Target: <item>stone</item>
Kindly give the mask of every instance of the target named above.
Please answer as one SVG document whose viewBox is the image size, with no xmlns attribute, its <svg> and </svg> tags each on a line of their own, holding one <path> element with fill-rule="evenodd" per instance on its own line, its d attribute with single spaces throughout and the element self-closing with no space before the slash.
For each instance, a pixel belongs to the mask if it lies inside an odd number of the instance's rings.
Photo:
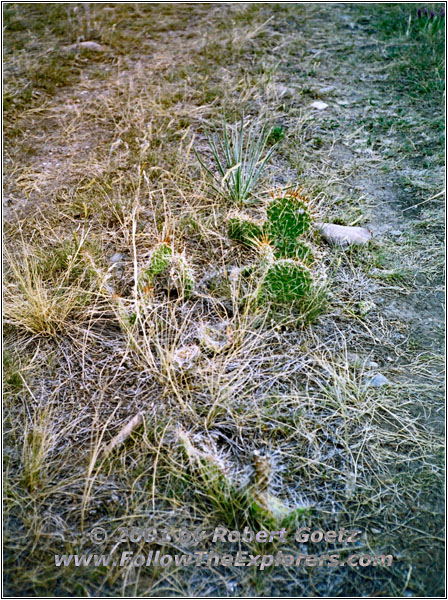
<svg viewBox="0 0 448 600">
<path fill-rule="evenodd" d="M 369 230 L 365 228 L 352 226 L 348 226 L 326 223 L 316 223 L 315 226 L 317 230 L 319 230 L 322 236 L 328 243 L 345 248 L 354 245 L 364 245 L 368 243 L 372 236 Z"/>
<path fill-rule="evenodd" d="M 83 42 L 79 42 L 71 45 L 64 48 L 65 51 L 70 52 L 75 52 L 85 50 L 93 52 L 104 52 L 105 48 L 96 42 L 92 41 L 85 41 Z"/>
<path fill-rule="evenodd" d="M 358 306 L 359 312 L 361 316 L 365 316 L 371 311 L 375 308 L 375 304 L 371 301 L 362 301 L 358 303 Z"/>
<path fill-rule="evenodd" d="M 127 259 L 127 257 L 124 253 L 116 252 L 108 259 L 110 264 L 112 264 L 121 263 L 122 261 Z"/>
<path fill-rule="evenodd" d="M 316 100 L 318 101 L 314 101 L 311 105 L 311 107 L 316 109 L 319 110 L 323 110 L 327 108 L 328 108 L 328 104 L 320 100 Z"/>
<path fill-rule="evenodd" d="M 320 94 L 324 94 L 332 92 L 336 89 L 334 85 L 327 85 L 329 86 L 322 87 L 318 89 L 318 93 Z"/>
<path fill-rule="evenodd" d="M 376 374 L 369 378 L 367 382 L 367 386 L 372 387 L 377 387 L 377 388 L 381 387 L 385 385 L 390 385 L 391 382 L 383 375 L 380 373 L 376 373 Z"/>
</svg>

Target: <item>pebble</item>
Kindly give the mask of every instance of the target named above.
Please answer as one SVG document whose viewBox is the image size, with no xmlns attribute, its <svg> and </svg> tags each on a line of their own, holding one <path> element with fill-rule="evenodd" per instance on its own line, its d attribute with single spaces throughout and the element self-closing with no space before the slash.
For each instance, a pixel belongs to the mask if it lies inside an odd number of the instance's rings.
<svg viewBox="0 0 448 600">
<path fill-rule="evenodd" d="M 64 50 L 70 52 L 75 52 L 83 50 L 86 50 L 94 52 L 104 52 L 105 48 L 96 42 L 92 41 L 85 41 L 70 45 L 65 47 Z"/>
<path fill-rule="evenodd" d="M 316 101 L 314 101 L 311 105 L 311 107 L 316 109 L 319 110 L 323 110 L 327 108 L 328 108 L 328 104 L 325 103 L 325 102 L 318 100 Z"/>
<path fill-rule="evenodd" d="M 342 247 L 348 247 L 352 245 L 363 245 L 368 243 L 372 236 L 369 230 L 362 227 L 346 226 L 328 223 L 316 223 L 315 226 L 320 232 L 322 236 L 328 243 Z"/>
<path fill-rule="evenodd" d="M 375 375 L 368 380 L 367 385 L 371 387 L 381 387 L 385 385 L 390 385 L 391 382 L 383 375 L 380 373 L 376 373 Z"/>
<path fill-rule="evenodd" d="M 126 259 L 126 255 L 122 253 L 118 252 L 115 252 L 109 259 L 109 263 L 112 264 L 118 263 Z"/>
<path fill-rule="evenodd" d="M 321 94 L 323 94 L 331 92 L 335 90 L 336 89 L 334 85 L 329 85 L 318 89 L 318 93 Z"/>
</svg>

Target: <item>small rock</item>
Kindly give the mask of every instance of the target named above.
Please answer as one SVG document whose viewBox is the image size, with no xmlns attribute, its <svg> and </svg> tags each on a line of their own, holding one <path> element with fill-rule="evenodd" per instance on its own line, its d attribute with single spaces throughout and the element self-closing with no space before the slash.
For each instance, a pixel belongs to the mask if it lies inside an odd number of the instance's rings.
<svg viewBox="0 0 448 600">
<path fill-rule="evenodd" d="M 403 233 L 403 232 L 399 230 L 392 230 L 391 232 L 390 230 L 390 235 L 395 237 L 399 237 L 404 234 Z"/>
<path fill-rule="evenodd" d="M 377 373 L 367 381 L 367 385 L 370 387 L 381 387 L 385 385 L 390 385 L 391 382 L 383 375 L 381 373 Z"/>
<path fill-rule="evenodd" d="M 360 315 L 362 316 L 366 316 L 369 312 L 375 308 L 375 304 L 371 301 L 360 301 L 358 305 Z"/>
<path fill-rule="evenodd" d="M 348 247 L 352 245 L 363 245 L 368 243 L 372 237 L 370 232 L 366 228 L 325 223 L 316 223 L 315 226 L 320 232 L 322 236 L 328 243 L 343 247 Z"/>
<path fill-rule="evenodd" d="M 318 93 L 321 94 L 329 93 L 334 91 L 336 89 L 334 85 L 327 85 L 329 86 L 322 87 L 318 89 Z"/>
<path fill-rule="evenodd" d="M 73 44 L 64 48 L 65 51 L 70 52 L 75 52 L 79 51 L 86 50 L 94 52 L 104 52 L 105 48 L 99 44 L 95 42 L 91 41 L 86 41 Z"/>
<path fill-rule="evenodd" d="M 125 254 L 118 252 L 114 253 L 109 259 L 109 263 L 112 264 L 119 263 L 126 259 L 127 258 Z"/>
<path fill-rule="evenodd" d="M 370 368 L 374 369 L 379 367 L 379 365 L 378 363 L 374 361 L 369 361 L 371 362 L 368 362 L 367 366 Z"/>
<path fill-rule="evenodd" d="M 311 107 L 316 109 L 319 110 L 323 110 L 327 108 L 328 108 L 328 104 L 325 103 L 325 102 L 318 100 L 316 101 L 314 101 L 311 105 Z"/>
</svg>

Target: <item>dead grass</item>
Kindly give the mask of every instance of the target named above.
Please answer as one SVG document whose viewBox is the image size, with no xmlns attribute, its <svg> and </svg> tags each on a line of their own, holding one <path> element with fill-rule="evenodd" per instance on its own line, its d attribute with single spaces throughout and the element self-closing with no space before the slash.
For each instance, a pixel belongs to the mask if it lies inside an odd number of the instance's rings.
<svg viewBox="0 0 448 600">
<path fill-rule="evenodd" d="M 81 33 L 73 7 L 64 7 L 64 19 L 50 7 L 8 6 L 7 109 L 6 189 L 11 201 L 7 214 L 5 278 L 5 591 L 12 595 L 146 596 L 169 595 L 406 595 L 440 594 L 443 582 L 431 570 L 442 560 L 441 525 L 443 521 L 439 296 L 441 253 L 440 169 L 437 156 L 440 133 L 406 98 L 390 105 L 387 76 L 395 68 L 384 62 L 379 25 L 370 8 L 284 5 L 125 5 L 95 6 L 81 14 Z M 252 261 L 250 251 L 232 242 L 226 233 L 230 203 L 212 191 L 192 149 L 209 158 L 205 131 L 243 112 L 260 125 L 275 123 L 285 133 L 254 196 L 259 211 L 272 192 L 303 187 L 311 198 L 314 218 L 376 227 L 376 242 L 367 249 L 344 252 L 327 247 L 313 234 L 315 290 L 302 313 L 244 302 L 254 282 L 237 274 Z M 360 528 L 362 551 L 396 556 L 392 568 L 291 570 L 283 566 L 263 573 L 250 569 L 128 567 L 53 568 L 53 554 L 161 549 L 157 544 L 113 544 L 118 527 L 154 525 L 169 528 L 273 528 L 279 518 L 257 505 L 257 473 L 252 460 L 257 451 L 267 456 L 267 493 L 290 510 L 289 531 L 303 522 L 317 529 Z M 196 286 L 189 299 L 175 293 L 161 280 L 152 290 L 139 290 L 138 277 L 156 242 L 166 241 L 191 264 Z M 76 57 L 76 74 L 52 86 L 50 76 L 30 77 L 41 68 L 51 69 L 52 44 L 72 43 L 83 37 L 108 46 L 102 57 Z M 112 452 L 105 451 L 111 440 L 140 412 L 144 421 Z M 373 371 L 386 374 L 392 385 L 376 389 L 366 385 Z M 93 545 L 88 533 L 103 526 L 111 537 L 108 544 Z M 406 108 L 408 117 L 383 131 L 386 116 Z M 319 114 L 309 108 L 310 98 L 323 98 L 331 107 Z M 425 135 L 434 140 L 434 155 L 422 155 Z M 433 326 L 417 321 L 419 302 Z M 173 541 L 163 544 L 165 551 L 180 551 Z M 421 176 L 422 159 L 431 173 Z M 365 70 L 353 70 L 363 57 Z"/>
</svg>

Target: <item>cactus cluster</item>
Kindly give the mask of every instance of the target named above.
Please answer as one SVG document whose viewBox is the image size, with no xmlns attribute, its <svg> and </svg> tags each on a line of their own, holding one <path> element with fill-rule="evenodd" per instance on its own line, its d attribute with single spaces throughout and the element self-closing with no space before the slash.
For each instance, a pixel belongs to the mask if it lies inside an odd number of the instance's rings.
<svg viewBox="0 0 448 600">
<path fill-rule="evenodd" d="M 312 283 L 312 276 L 308 266 L 312 261 L 313 257 L 310 247 L 299 238 L 309 229 L 311 222 L 311 216 L 305 201 L 298 195 L 291 194 L 283 197 L 276 197 L 268 204 L 265 221 L 261 224 L 240 213 L 233 213 L 228 220 L 229 236 L 247 246 L 256 247 L 258 251 L 258 260 L 254 266 L 258 279 L 258 301 L 266 301 L 281 305 L 291 305 L 298 301 L 310 291 Z"/>
<path fill-rule="evenodd" d="M 195 285 L 194 276 L 193 272 L 184 255 L 177 254 L 173 252 L 172 247 L 165 242 L 159 242 L 153 249 L 147 263 L 140 273 L 139 280 L 139 287 L 145 292 L 151 292 L 157 279 L 165 278 L 168 289 L 175 289 L 179 295 L 183 295 L 187 298 L 193 293 Z"/>
<path fill-rule="evenodd" d="M 155 278 L 163 272 L 168 266 L 173 253 L 171 246 L 164 242 L 160 242 L 154 247 L 147 263 L 140 276 L 140 280 L 139 282 L 142 287 L 152 286 Z"/>
<path fill-rule="evenodd" d="M 292 195 L 283 197 L 278 197 L 272 200 L 267 208 L 265 221 L 261 224 L 243 214 L 232 214 L 228 221 L 228 229 L 229 237 L 247 246 L 254 246 L 264 238 L 268 238 L 275 250 L 276 258 L 297 258 L 308 263 L 312 258 L 312 252 L 308 245 L 298 239 L 309 229 L 311 222 L 311 217 L 308 207 L 302 198 Z"/>
</svg>

